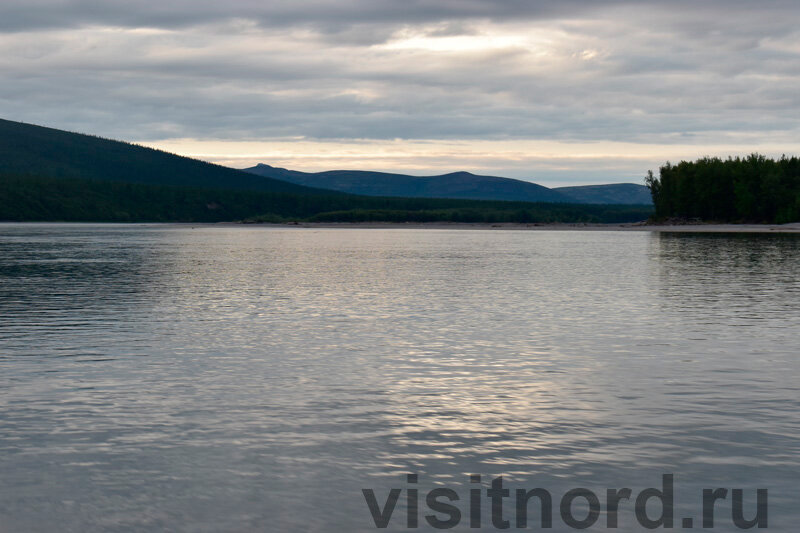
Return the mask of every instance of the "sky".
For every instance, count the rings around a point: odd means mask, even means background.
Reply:
[[[549,186],[642,181],[646,172],[668,161],[759,152],[771,156],[800,155],[800,1],[705,0],[613,1],[601,0],[313,0],[1,0],[0,5],[0,117],[134,142],[238,168],[264,163],[298,170],[361,169],[428,175],[462,170],[525,179]]]

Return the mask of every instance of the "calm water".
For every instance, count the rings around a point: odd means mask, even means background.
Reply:
[[[406,472],[419,474],[421,516],[430,514],[423,497],[433,486],[451,487],[461,495],[461,530],[468,530],[469,474],[483,474],[484,485],[501,473],[509,488],[547,488],[555,498],[554,531],[568,530],[558,517],[558,499],[571,488],[588,487],[605,503],[605,489],[660,487],[662,473],[675,475],[676,528],[687,515],[700,527],[702,488],[745,488],[746,518],[755,513],[755,488],[769,489],[769,526],[772,531],[795,531],[800,520],[798,481],[800,477],[800,238],[788,235],[717,235],[602,232],[287,229],[234,227],[67,225],[0,225],[0,532],[187,531],[375,531],[361,488],[373,488],[381,505],[392,487],[404,489],[389,527],[405,528]],[[731,531],[730,501],[719,503],[717,531]],[[640,531],[629,507],[619,515],[620,531]],[[592,530],[606,530],[604,513]],[[486,507],[482,525],[492,530]]]

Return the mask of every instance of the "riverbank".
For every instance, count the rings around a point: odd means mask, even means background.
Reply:
[[[712,233],[800,233],[800,223],[782,224],[659,224],[636,223],[628,224],[613,224],[557,223],[548,224],[542,223],[523,224],[519,223],[450,223],[446,222],[412,223],[373,222],[353,223],[321,222],[317,223],[301,222],[284,224],[257,224],[258,226],[300,228],[375,229],[460,229],[483,230],[517,230],[550,231],[634,231]]]
[[[550,231],[625,231],[658,232],[711,233],[800,233],[800,223],[782,224],[650,224],[643,223],[621,224],[555,223],[450,223],[446,222],[406,223],[378,222],[340,222],[258,223],[225,222],[211,223],[163,222],[24,222],[0,221],[0,226],[62,226],[66,225],[87,226],[176,226],[199,227],[253,227],[295,229],[378,229],[491,230]]]

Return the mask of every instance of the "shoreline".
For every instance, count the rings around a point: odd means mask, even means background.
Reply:
[[[270,223],[236,224],[237,225],[283,228],[310,229],[438,229],[489,230],[542,231],[627,231],[710,233],[800,233],[800,223],[780,224],[661,224],[631,223],[610,224],[570,223],[494,223],[420,222],[405,223],[385,222],[300,222],[296,223]]]
[[[512,231],[627,231],[663,233],[750,233],[795,234],[800,233],[800,222],[785,224],[650,224],[644,222],[611,224],[593,223],[469,223],[447,222],[320,222],[260,223],[224,222],[213,223],[203,222],[198,223],[184,222],[76,222],[42,221],[19,222],[15,221],[0,221],[0,227],[30,225],[35,226],[58,225],[95,226],[169,226],[198,227],[240,227],[282,229],[405,229]]]

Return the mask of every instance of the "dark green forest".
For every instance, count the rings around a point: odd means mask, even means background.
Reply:
[[[656,220],[672,217],[724,222],[786,223],[800,221],[800,159],[783,157],[778,160],[770,159],[758,154],[753,154],[745,158],[703,158],[693,162],[684,161],[676,165],[668,163],[661,167],[658,178],[649,171],[646,181],[653,198]]]
[[[539,204],[521,202],[404,198],[367,197],[335,193],[301,194],[279,191],[271,192],[154,185],[83,179],[8,175],[0,174],[0,220],[7,221],[164,222],[215,222],[247,220],[251,222],[318,221],[395,221],[518,222],[631,222],[643,220],[652,214],[652,209],[646,206],[630,206]]]

